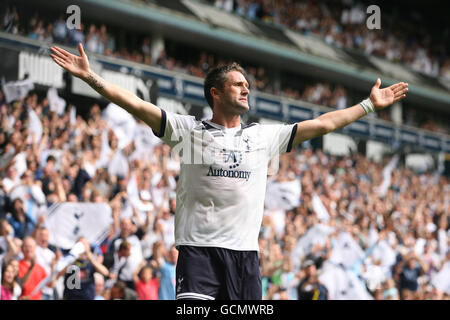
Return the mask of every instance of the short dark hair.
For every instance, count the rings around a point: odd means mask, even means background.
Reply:
[[[123,296],[125,293],[126,284],[122,281],[121,280],[117,280],[113,285],[112,287],[115,288],[119,289]]]
[[[210,92],[211,88],[215,87],[222,90],[227,79],[226,74],[232,71],[236,71],[241,72],[245,77],[246,75],[245,71],[238,63],[234,62],[231,64],[217,67],[210,70],[207,74],[205,78],[204,85],[204,94],[207,101],[212,109],[214,105],[213,99]]]
[[[56,163],[56,159],[53,155],[49,155],[46,160],[47,163],[51,161]]]

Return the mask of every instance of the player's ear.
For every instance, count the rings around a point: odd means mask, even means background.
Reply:
[[[213,97],[213,98],[219,95],[220,94],[220,90],[218,88],[214,87],[213,86],[210,90],[211,97]]]

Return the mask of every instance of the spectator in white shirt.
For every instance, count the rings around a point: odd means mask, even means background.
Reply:
[[[127,260],[126,264],[124,265],[118,278],[123,281],[129,288],[134,290],[133,273],[138,266],[139,266],[143,259],[141,244],[139,238],[134,234],[133,227],[133,223],[130,218],[125,218],[120,221],[120,232],[119,236],[112,240],[109,250],[111,252],[118,252],[121,243],[125,240],[131,244],[131,248],[130,255]]]
[[[48,228],[41,226],[36,229],[36,234],[35,236],[37,245],[36,248],[36,257],[37,261],[44,269],[49,276],[53,271],[54,267],[60,256],[60,253],[56,254],[48,248],[50,235]],[[54,300],[54,292],[53,288],[47,286],[42,289],[42,300]]]

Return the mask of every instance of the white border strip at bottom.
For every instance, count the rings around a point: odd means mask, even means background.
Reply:
[[[182,293],[177,295],[176,298],[177,300],[185,298],[192,298],[202,300],[215,300],[215,298],[211,296],[207,295],[190,292],[186,293]]]

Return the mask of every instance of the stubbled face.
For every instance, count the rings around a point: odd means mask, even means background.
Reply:
[[[30,260],[34,259],[35,255],[36,246],[36,242],[32,239],[29,238],[24,240],[22,248],[23,254],[25,258],[25,259]]]
[[[225,108],[226,111],[234,114],[241,115],[249,110],[248,100],[249,90],[249,85],[243,74],[237,71],[231,71],[227,73],[227,81],[225,82],[223,90],[218,90],[220,97],[220,107]]]
[[[126,218],[120,221],[120,223],[121,235],[127,237],[132,233],[132,223],[130,219]]]
[[[46,229],[41,229],[43,230],[39,230],[37,236],[37,243],[40,247],[45,248],[49,247],[48,246],[49,240],[49,231]]]

